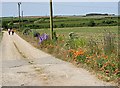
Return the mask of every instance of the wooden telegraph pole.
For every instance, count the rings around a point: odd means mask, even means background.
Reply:
[[[52,0],[50,0],[50,36],[52,40],[53,38],[53,15],[52,4]]]
[[[24,26],[23,23],[23,10],[22,12],[22,30]]]
[[[18,8],[19,20],[19,31],[20,29],[20,8],[21,2],[18,2]]]

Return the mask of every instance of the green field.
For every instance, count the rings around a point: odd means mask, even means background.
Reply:
[[[116,36],[117,38],[118,31],[118,27],[116,26],[103,26],[101,27],[79,27],[65,28],[54,28],[55,33],[56,31],[57,36],[60,35],[65,35],[66,39],[67,38],[69,37],[69,33],[72,32],[76,33],[80,38],[84,38],[89,40],[91,37],[97,40],[101,41],[102,40],[104,35],[105,35],[105,33],[111,32],[117,35]],[[40,33],[40,34],[45,33],[50,34],[50,29],[33,29],[31,30],[36,31]]]
[[[113,17],[108,17],[110,16],[104,17],[105,16],[101,17],[85,17],[77,16],[59,17],[57,16],[53,18],[53,27],[55,28],[74,27],[91,27],[95,26],[93,27],[98,26],[96,27],[101,26],[117,26],[118,22],[118,18],[117,16]],[[49,17],[24,17],[23,20],[21,18],[21,27],[23,23],[24,28],[31,28],[38,29],[49,28],[50,26],[49,21],[50,23],[50,21]],[[11,26],[7,24],[11,24],[14,23],[14,25],[11,25],[15,28],[18,28],[19,27],[18,22],[19,24],[19,20],[16,16],[15,18],[11,17],[3,17],[2,19],[3,27],[10,26],[11,28]]]
[[[64,28],[54,28],[54,32],[55,30],[58,34],[62,34],[67,35],[71,32],[74,32],[79,34],[83,33],[87,33],[85,34],[89,33],[87,34],[92,33],[104,33],[104,29],[105,30],[116,33],[118,32],[118,27],[116,26],[104,26],[106,27],[102,26],[104,27],[78,27]],[[41,33],[47,32],[45,33],[50,33],[50,29],[33,29],[31,30],[35,30]]]

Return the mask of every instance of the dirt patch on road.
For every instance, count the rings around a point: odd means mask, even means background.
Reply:
[[[14,41],[13,43],[17,50],[23,58],[27,58],[24,53],[21,52],[15,43]]]

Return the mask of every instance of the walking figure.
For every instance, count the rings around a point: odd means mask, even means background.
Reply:
[[[12,28],[12,35],[14,35],[14,30]]]
[[[10,36],[10,34],[11,30],[8,28],[8,32]]]

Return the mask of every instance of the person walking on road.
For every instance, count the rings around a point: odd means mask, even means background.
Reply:
[[[10,36],[10,34],[11,30],[8,28],[8,32]]]
[[[14,30],[12,28],[11,32],[12,30],[12,35],[14,35]]]

